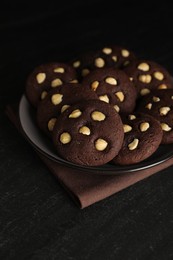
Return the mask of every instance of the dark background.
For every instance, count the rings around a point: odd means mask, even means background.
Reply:
[[[133,51],[140,57],[155,60],[167,68],[169,72],[173,74],[173,27],[171,3],[165,1],[156,3],[150,1],[150,3],[137,1],[118,1],[94,1],[69,1],[40,3],[38,9],[35,2],[24,3],[22,12],[16,7],[16,3],[1,2],[8,7],[0,10],[0,150],[0,260],[13,259],[19,260],[30,259],[56,259],[60,260],[109,259],[125,260],[158,259],[168,260],[173,258],[173,180],[172,175],[173,167],[163,171],[87,208],[80,210],[35,154],[30,146],[21,136],[9,121],[4,112],[6,105],[19,100],[24,91],[26,77],[35,66],[48,61],[67,61],[84,51],[99,47],[104,44],[112,44],[122,45]]]

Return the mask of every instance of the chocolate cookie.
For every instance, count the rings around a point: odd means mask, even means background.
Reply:
[[[111,105],[99,100],[87,100],[89,101],[80,102],[77,104],[73,105],[61,114],[55,124],[53,131],[53,142],[55,146],[57,153],[62,157],[67,160],[76,164],[81,165],[96,166],[106,164],[116,156],[121,148],[123,141],[124,136],[123,125],[119,114],[115,111]]]
[[[77,82],[76,78],[77,78],[76,72],[74,68],[68,64],[64,63],[52,62],[53,63],[48,63],[37,66],[29,75],[26,81],[25,92],[27,98],[33,107],[37,107],[38,104],[40,100],[44,99],[50,89],[58,87],[65,83],[70,82]]]
[[[154,153],[158,148],[161,142],[163,133],[162,129],[159,122],[156,119],[149,115],[140,113],[135,113],[122,118],[123,123],[124,127],[124,134],[125,132],[123,145],[119,153],[112,161],[112,163],[116,164],[125,165],[135,164],[140,162],[146,159]]]
[[[112,67],[120,69],[122,69],[128,65],[132,60],[136,59],[136,55],[132,51],[127,49],[122,46],[112,45],[108,46],[104,46],[101,48],[97,50],[92,50],[82,54],[78,57],[72,60],[70,63],[76,70],[80,80],[81,79],[83,78],[92,71],[96,69],[108,67]]]
[[[137,93],[133,83],[132,83],[127,75],[123,70],[112,68],[103,68],[101,69],[97,69],[93,71],[83,79],[82,84],[87,88],[91,89],[97,94],[99,99],[106,102],[106,103],[110,103],[116,110],[117,112],[122,113],[130,113],[134,110],[136,103]]]
[[[66,83],[59,87],[54,89],[50,90],[45,98],[38,104],[37,109],[36,117],[38,126],[46,135],[51,136],[53,128],[58,116],[70,106],[78,102],[83,100],[94,99],[98,99],[96,93],[91,90],[86,88],[80,84],[78,83]]]
[[[136,87],[138,93],[138,97],[140,97],[149,93],[153,89],[162,89],[173,88],[173,81],[169,72],[161,65],[153,61],[149,60],[136,60],[138,59],[134,60],[124,69],[134,83]]]
[[[160,122],[163,132],[162,144],[166,144],[173,143],[173,89],[165,89],[161,90],[154,90],[149,94],[142,98],[140,103],[137,108],[137,111],[139,111],[150,115],[157,119]]]

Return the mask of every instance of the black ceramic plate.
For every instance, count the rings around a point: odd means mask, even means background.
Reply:
[[[49,138],[43,133],[39,129],[36,124],[35,117],[35,112],[29,103],[24,95],[23,95],[20,102],[19,109],[19,116],[21,125],[25,135],[27,139],[33,147],[44,155],[52,160],[65,165],[69,167],[74,167],[85,172],[86,171],[93,174],[97,174],[108,175],[108,174],[115,175],[119,175],[124,173],[137,171],[148,168],[152,167],[159,164],[173,156],[173,145],[161,145],[157,151],[151,156],[145,160],[139,163],[133,165],[123,166],[108,164],[110,163],[100,166],[91,167],[87,166],[80,166],[65,160],[57,155],[53,144]]]

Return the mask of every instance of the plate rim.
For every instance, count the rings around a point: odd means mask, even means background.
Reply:
[[[158,165],[167,160],[171,157],[173,156],[173,153],[166,157],[164,157],[160,160],[147,165],[141,166],[137,166],[141,163],[139,163],[132,165],[127,165],[123,166],[121,165],[117,166],[112,164],[110,167],[106,168],[106,165],[94,166],[84,166],[75,164],[64,159],[55,154],[54,156],[42,150],[33,140],[26,130],[26,127],[24,126],[23,115],[23,108],[27,105],[29,109],[32,109],[32,107],[27,99],[26,95],[24,93],[21,97],[19,104],[19,110],[18,108],[19,118],[20,124],[24,135],[27,140],[32,146],[37,151],[51,160],[67,167],[68,167],[85,172],[86,172],[99,175],[121,175],[123,174],[135,172],[154,167],[154,166]],[[33,125],[36,130],[36,131],[40,132],[40,136],[44,137],[44,133],[42,133],[40,129],[35,125],[33,121],[29,120],[29,122]],[[148,158],[144,160],[145,162]],[[45,141],[46,143],[46,138]]]

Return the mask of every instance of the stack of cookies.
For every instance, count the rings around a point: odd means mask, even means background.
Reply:
[[[96,166],[108,163],[115,165],[129,165],[138,163],[146,159],[156,152],[160,145],[169,144],[173,143],[173,80],[168,70],[153,60],[139,59],[135,53],[121,46],[114,45],[112,46],[104,46],[99,49],[85,53],[67,62],[54,62],[43,64],[37,67],[31,72],[26,81],[25,93],[28,100],[35,112],[37,124],[39,128],[52,143],[52,148],[56,151],[57,155],[68,161],[79,165]]]

